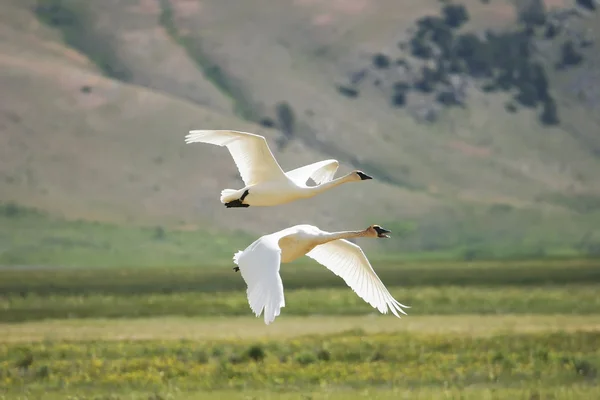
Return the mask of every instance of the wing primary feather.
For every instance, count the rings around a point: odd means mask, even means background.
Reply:
[[[370,305],[382,313],[387,314],[389,309],[396,317],[400,318],[398,311],[406,316],[406,312],[401,308],[411,308],[400,303],[394,299],[377,275],[360,247],[344,239],[339,239],[318,246],[306,254],[324,266],[343,279],[350,288],[360,297]]]
[[[274,157],[265,138],[262,136],[250,133],[230,130],[192,130],[185,137],[186,144],[198,142],[220,146],[224,146],[228,149],[241,176],[246,186],[250,186],[259,182],[266,181],[286,179],[285,174]]]

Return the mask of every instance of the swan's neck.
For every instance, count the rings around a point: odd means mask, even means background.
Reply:
[[[340,239],[347,239],[367,236],[367,230],[359,230],[357,231],[345,231],[326,233],[320,236],[319,241],[323,244],[332,241]]]
[[[352,172],[348,174],[343,176],[325,183],[316,186],[308,187],[304,189],[304,193],[306,193],[308,198],[324,192],[342,184],[353,181],[354,180]]]

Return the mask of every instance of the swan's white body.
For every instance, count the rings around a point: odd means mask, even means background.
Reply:
[[[354,237],[377,237],[371,226],[364,231],[330,232],[323,231],[314,226],[303,224],[284,229],[274,233],[262,236],[242,251],[235,253],[233,259],[247,285],[247,295],[250,307],[257,317],[264,311],[264,321],[268,326],[280,313],[280,309],[285,306],[283,286],[279,272],[281,263],[288,263],[304,255],[313,259],[341,277],[356,294],[377,310],[385,314],[390,310],[395,316],[400,317],[397,311],[406,315],[402,308],[411,308],[397,302],[387,290],[377,275],[360,247],[344,239]],[[379,237],[389,237],[385,235]]]
[[[331,159],[318,162],[284,172],[274,157],[264,137],[256,134],[227,130],[192,130],[185,138],[186,144],[198,142],[227,147],[237,167],[246,187],[239,189],[224,189],[221,193],[220,201],[228,207],[271,206],[283,204],[304,198],[309,198],[344,183],[363,180],[372,178],[359,171],[355,171],[337,179],[332,179],[340,165],[337,160]],[[310,178],[318,185],[316,186],[306,186]]]

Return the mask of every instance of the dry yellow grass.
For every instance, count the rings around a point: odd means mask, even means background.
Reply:
[[[281,317],[270,326],[266,326],[261,319],[250,317],[224,318],[189,318],[173,317],[138,319],[73,319],[7,324],[0,324],[0,342],[11,343],[52,340],[167,340],[188,339],[193,340],[249,338],[286,338],[315,334],[327,334],[359,329],[367,333],[391,333],[396,332],[419,333],[443,333],[460,335],[481,336],[504,333],[521,333],[570,331],[600,331],[600,315],[586,316],[552,315],[505,315],[491,316],[460,315],[456,316],[432,316],[396,318],[389,316],[341,317]]]

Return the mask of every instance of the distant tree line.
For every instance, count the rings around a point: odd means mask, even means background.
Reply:
[[[444,2],[440,15],[427,15],[416,20],[416,28],[407,42],[399,43],[399,48],[407,52],[420,64],[417,76],[409,81],[392,82],[390,104],[395,107],[402,107],[407,104],[410,90],[432,95],[437,102],[447,107],[461,105],[462,99],[450,83],[452,75],[467,76],[479,82],[483,92],[503,91],[514,94],[513,99],[505,108],[510,112],[516,112],[519,106],[529,108],[540,108],[539,119],[544,125],[555,125],[560,123],[557,104],[551,93],[551,87],[546,68],[536,57],[534,50],[536,37],[540,32],[542,40],[560,40],[561,23],[548,17],[542,0],[527,0],[517,2],[518,18],[518,27],[512,31],[498,32],[487,31],[484,36],[460,30],[471,18],[465,5]],[[572,39],[567,39],[560,45],[560,53],[556,65],[557,69],[563,69],[581,64],[584,56]],[[382,52],[372,56],[372,67],[379,70],[387,70],[394,66],[416,64],[403,58],[395,60]],[[349,85],[338,85],[337,89],[340,94],[349,98],[359,97],[357,85],[359,78]],[[580,0],[576,2],[590,11],[596,9],[595,1]],[[375,84],[381,85],[379,78]]]

